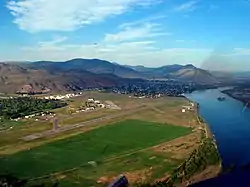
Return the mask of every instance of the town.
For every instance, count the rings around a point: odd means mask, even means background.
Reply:
[[[138,82],[131,84],[126,84],[119,86],[118,86],[106,88],[103,89],[107,92],[113,92],[119,94],[124,94],[133,95],[134,97],[145,98],[157,98],[165,96],[180,97],[181,97],[186,93],[190,93],[196,90],[208,88],[211,88],[211,85],[198,85],[194,83],[190,82],[191,83],[186,83],[178,81],[170,80],[153,80],[151,81],[146,81]]]

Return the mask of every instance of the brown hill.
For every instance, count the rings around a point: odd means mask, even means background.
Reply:
[[[44,69],[50,72],[60,71],[79,70],[87,71],[96,74],[111,74],[124,78],[145,78],[141,73],[130,68],[113,63],[110,62],[105,60],[95,59],[83,59],[79,58],[77,59],[73,59],[68,61],[62,62],[43,61],[35,62],[27,64],[28,67],[34,69]]]
[[[33,91],[37,92],[42,91],[62,92],[66,91],[79,90],[87,87],[110,86],[116,85],[124,81],[124,80],[113,75],[100,75],[102,74],[97,75],[86,71],[80,70],[76,70],[62,71],[53,73],[42,69],[38,70],[30,69],[18,66],[14,64],[0,63],[0,93],[15,93],[19,91],[25,92],[28,91]]]
[[[205,70],[204,70],[190,66],[189,68],[187,67],[181,69],[171,74],[171,75],[177,79],[181,80],[186,81],[194,82],[200,84],[215,84],[219,82],[210,74],[210,73]]]
[[[127,66],[135,70],[140,72],[150,78],[160,78],[158,79],[165,78],[169,78],[178,80],[182,81],[199,83],[206,84],[213,84],[217,83],[217,81],[215,77],[211,74],[205,70],[196,67],[190,64],[186,65],[181,65],[175,64],[173,65],[169,65],[157,68],[149,68],[142,66]]]

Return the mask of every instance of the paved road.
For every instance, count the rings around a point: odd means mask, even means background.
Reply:
[[[62,132],[63,132],[86,126],[92,125],[95,123],[100,122],[106,120],[117,118],[123,116],[129,115],[148,108],[148,106],[144,105],[143,105],[136,108],[129,110],[121,112],[122,113],[108,115],[104,117],[99,117],[101,118],[94,119],[87,121],[86,121],[72,125],[66,125],[61,127],[56,130],[49,130],[39,133],[37,133],[23,137],[20,139],[27,141],[31,141],[42,138],[48,136],[58,134]]]

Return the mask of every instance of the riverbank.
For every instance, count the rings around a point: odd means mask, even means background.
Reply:
[[[197,120],[201,127],[203,127],[205,132],[206,138],[208,138],[213,139],[213,135],[208,125],[205,121],[199,114],[199,104],[197,103],[195,103],[195,114],[197,118]]]
[[[215,149],[214,148],[215,153],[218,157],[218,163],[217,163],[214,165],[206,166],[208,167],[201,172],[197,173],[190,178],[189,180],[189,184],[193,184],[207,179],[213,178],[218,176],[222,171],[222,161],[220,157],[218,147],[216,143],[216,141],[212,132],[209,126],[204,119],[200,116],[199,111],[199,107],[200,107],[199,103],[195,102],[195,113],[197,120],[200,125],[204,130],[205,138],[201,144],[200,147],[202,147],[204,142],[208,141],[212,143],[212,145]],[[181,187],[182,187],[182,185],[178,186]],[[202,178],[203,180],[199,180]],[[187,99],[190,101],[188,98]]]
[[[249,106],[250,100],[250,93],[244,93],[244,90],[241,90],[233,88],[234,89],[231,89],[220,91],[224,94],[228,95],[229,97],[233,97],[232,98],[241,102],[244,104],[245,104],[245,106],[250,108],[250,104]]]
[[[187,159],[183,162],[172,172],[168,178],[162,181],[157,182],[153,184],[140,184],[136,186],[138,187],[184,187],[209,179],[214,178],[218,176],[220,172],[220,164],[221,160],[216,147],[212,139],[206,138],[204,139],[203,139],[199,147],[193,151]]]
[[[211,140],[211,141],[214,145],[219,156],[219,152],[218,147],[216,143],[216,141],[212,132],[208,124],[209,123],[206,123],[205,119],[200,116],[199,112],[200,104],[197,102],[195,102],[186,97],[186,98],[189,102],[193,102],[195,105],[194,111],[198,122],[203,130],[206,138],[205,139]],[[208,179],[214,177],[216,177],[222,170],[222,162],[220,157],[219,165],[218,163],[215,167],[210,167],[210,169],[213,168],[212,170],[216,171],[216,175],[210,174],[210,178],[208,175],[207,178]],[[205,171],[204,169],[204,173],[208,173]],[[194,179],[197,176],[193,176]]]
[[[205,130],[206,138],[208,139],[212,139],[215,146],[219,154],[219,152],[218,148],[216,142],[216,141],[212,132],[209,126],[204,119],[200,116],[199,111],[199,103],[195,103],[195,111],[197,119],[197,120],[201,126],[203,126]]]
[[[190,153],[189,157],[180,164],[169,176],[166,180],[161,181],[151,184],[139,185],[139,187],[159,187],[157,186],[168,187],[172,186],[181,187],[188,186],[205,180],[217,177],[221,171],[221,160],[217,146],[214,138],[209,126],[205,123],[204,119],[200,117],[199,112],[199,104],[192,101],[186,98],[188,102],[191,102],[195,104],[194,110],[190,111],[194,113],[197,121],[199,125],[193,130],[198,131],[202,131],[202,136],[199,145],[194,151]]]
[[[214,139],[213,134],[209,126],[201,116],[200,117],[199,110],[199,103],[193,101],[186,97],[184,98],[189,102],[194,103],[194,110],[196,118],[200,126],[199,130],[200,129],[203,129],[205,133],[206,138]]]
[[[240,168],[244,166],[250,162],[250,130],[249,126],[250,114],[250,109],[246,107],[240,102],[233,98],[229,96],[224,96],[226,95],[220,91],[224,90],[233,89],[231,88],[222,88],[218,89],[215,89],[198,92],[194,92],[190,94],[186,94],[187,98],[195,102],[199,103],[199,113],[208,124],[212,131],[215,136],[216,141],[222,161],[222,166],[224,170],[233,166],[236,168]],[[222,102],[216,99],[220,97],[224,97],[227,99]]]

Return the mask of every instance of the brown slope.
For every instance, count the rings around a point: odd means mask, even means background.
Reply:
[[[0,93],[15,93],[18,91],[32,90],[33,91],[39,91],[47,89],[51,90],[51,92],[62,92],[82,89],[88,87],[108,86],[112,86],[120,83],[125,80],[114,76],[106,75],[98,75],[85,71],[78,71],[74,70],[70,71],[56,73],[52,73],[45,70],[36,70],[24,68],[14,64],[0,63]]]
[[[68,61],[62,62],[44,61],[40,61],[27,64],[26,65],[31,68],[34,69],[44,69],[48,71],[58,71],[58,70],[62,71],[77,70],[81,70],[90,72],[96,74],[111,74],[124,78],[144,78],[144,77],[141,73],[134,70],[130,68],[104,60],[96,59],[83,59],[79,58],[77,59],[73,59]]]
[[[172,74],[175,78],[182,80],[198,83],[203,84],[214,84],[218,83],[218,82],[215,77],[214,77],[208,72],[204,70],[197,68],[184,68]]]
[[[39,86],[36,81],[37,79],[46,77],[47,76],[46,72],[42,71],[30,71],[26,69],[19,66],[10,64],[0,63],[0,92],[13,93],[21,89],[21,87],[27,84],[32,84],[36,90]]]

